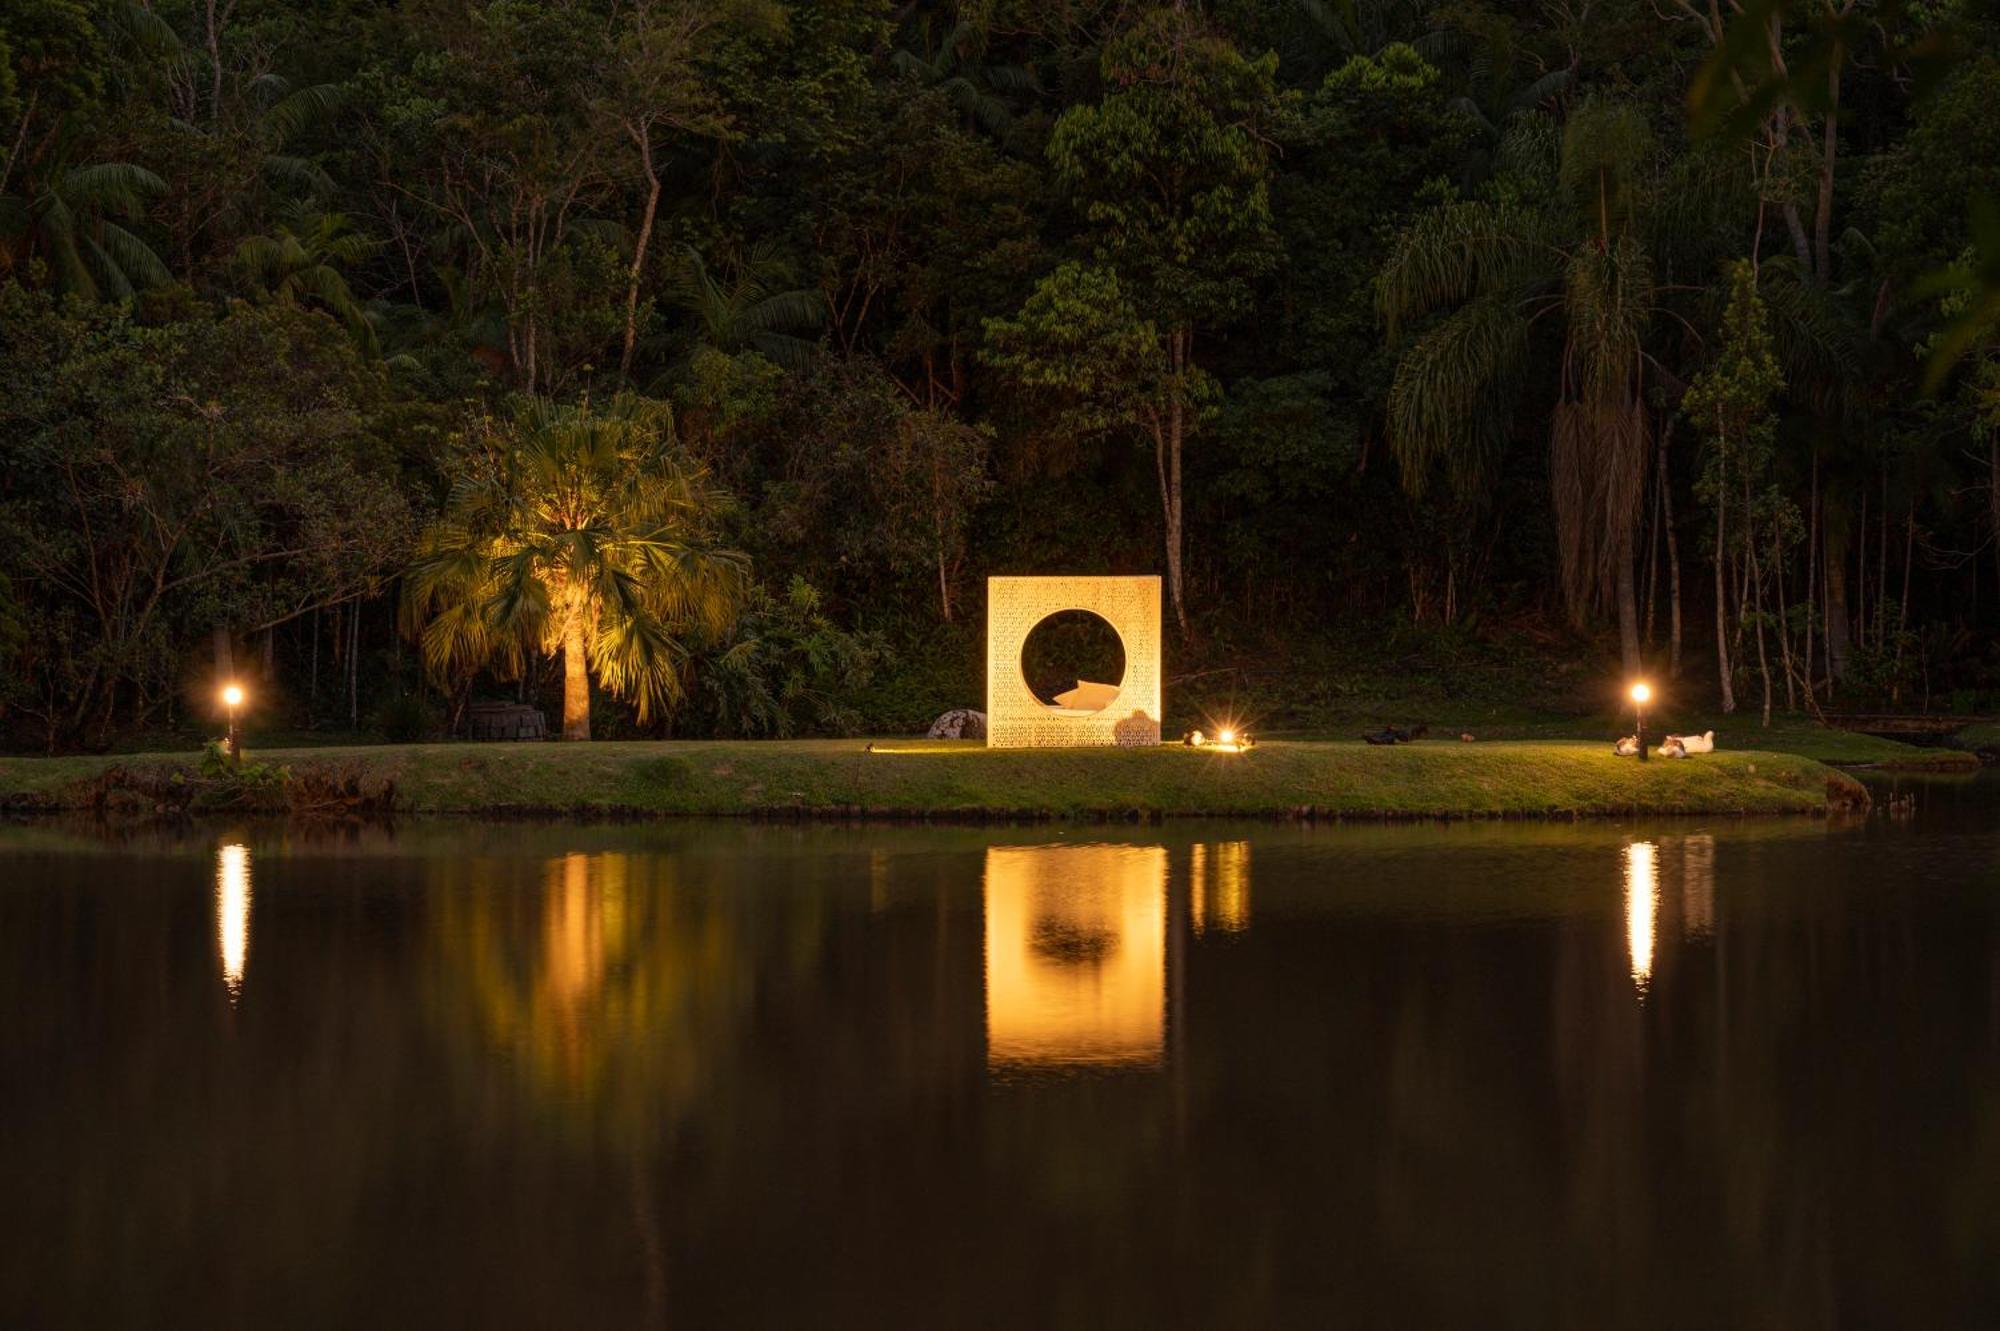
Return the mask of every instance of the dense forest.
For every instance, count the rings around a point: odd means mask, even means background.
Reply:
[[[407,738],[449,731],[471,700],[528,698],[596,734],[783,735],[907,728],[980,696],[983,579],[991,573],[1160,572],[1172,632],[1169,703],[1226,687],[1281,725],[1380,689],[1516,688],[1542,704],[1647,671],[1701,706],[1750,713],[1864,707],[2000,709],[2000,13],[1982,0],[905,0],[10,0],[0,22],[0,726],[22,748],[97,747],[211,724],[217,678],[250,680],[262,725]]]

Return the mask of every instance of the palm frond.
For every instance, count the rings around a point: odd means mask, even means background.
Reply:
[[[1511,429],[1513,409],[1529,350],[1528,323],[1505,295],[1488,295],[1470,302],[1421,336],[1399,361],[1388,399],[1389,439],[1409,491],[1421,495],[1440,469],[1461,493],[1469,493],[1485,473],[1488,460]]]
[[[282,144],[311,128],[325,125],[343,109],[347,100],[346,90],[338,84],[319,84],[303,88],[282,97],[271,105],[261,118],[261,124]]]
[[[165,191],[166,184],[159,176],[143,167],[124,162],[107,162],[72,168],[63,174],[59,188],[65,199],[74,206],[93,211],[114,213],[130,218],[144,213],[148,199]]]

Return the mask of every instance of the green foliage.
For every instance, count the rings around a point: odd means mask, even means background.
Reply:
[[[244,307],[146,328],[115,308],[58,305],[50,296],[0,286],[0,469],[14,479],[0,500],[0,528],[30,632],[19,668],[41,725],[61,737],[100,736],[125,716],[147,717],[169,703],[186,654],[217,625],[245,628],[285,622],[315,604],[364,592],[402,558],[411,526],[410,503],[397,481],[381,380],[326,318],[283,307]]]
[[[824,614],[818,592],[802,578],[793,578],[782,598],[755,588],[729,634],[704,650],[697,664],[698,692],[689,702],[689,727],[719,737],[766,738],[857,733],[869,692],[891,657],[880,635],[844,631]]]
[[[238,760],[230,756],[225,739],[210,739],[204,744],[198,766],[199,775],[210,781],[220,783],[221,789],[210,793],[207,804],[224,805],[249,800],[281,791],[291,776],[289,767],[252,760]]]
[[[1179,7],[1150,10],[1105,45],[1099,71],[1107,90],[1100,103],[1070,108],[1055,124],[1047,153],[1058,181],[1075,194],[1091,227],[1092,257],[1117,272],[1137,305],[1164,327],[1226,323],[1248,312],[1252,282],[1271,269],[1277,258],[1271,225],[1264,126],[1274,113],[1276,56],[1247,60],[1226,38],[1205,29],[1195,12]]]
[[[1720,350],[1714,362],[1691,384],[1682,406],[1694,424],[1715,438],[1747,438],[1752,431],[1763,430],[1768,438],[1770,404],[1785,384],[1774,353],[1765,306],[1758,289],[1756,269],[1747,262],[1738,262],[1730,268],[1728,300],[1724,315]]]
[[[811,584],[827,624],[894,642],[896,685],[836,706],[899,728],[972,698],[984,576],[1042,569],[1161,571],[1185,626],[1176,672],[1228,680],[1245,659],[1295,678],[1334,640],[1405,653],[1401,630],[1464,633],[1591,665],[1629,568],[1665,652],[1673,558],[1702,557],[1717,503],[1745,517],[1720,554],[1743,561],[1751,532],[1771,605],[1732,606],[1729,633],[1848,634],[1934,696],[2000,681],[1991,586],[2000,527],[1992,386],[2000,257],[1999,26],[1976,4],[1666,6],[1133,0],[411,0],[395,5],[16,0],[0,10],[0,511],[14,546],[4,725],[16,742],[95,743],[181,715],[223,639],[271,659],[270,703],[290,724],[352,682],[355,716],[405,688],[389,604],[411,529],[518,446],[517,394],[584,417],[637,390],[672,401],[671,464],[741,497],[707,514],[703,544],[740,550],[766,588]],[[630,687],[593,704],[614,730],[694,684],[673,724],[694,729],[713,626],[688,625],[640,650]],[[480,615],[446,673],[525,671],[554,624],[523,583],[504,632]],[[1712,649],[1709,581],[1683,569],[1684,668]],[[1735,262],[1754,266],[1762,341],[1730,326]],[[1868,591],[1858,617],[1808,552]]]
[[[377,707],[370,720],[371,728],[392,743],[420,742],[431,739],[441,733],[442,724],[436,709],[421,696],[407,692],[399,692]]]

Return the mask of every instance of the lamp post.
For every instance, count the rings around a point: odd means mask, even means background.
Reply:
[[[243,689],[234,682],[223,687],[221,697],[227,712],[228,724],[226,751],[232,762],[240,763],[240,744],[237,722],[237,713],[245,697]]]
[[[1651,692],[1649,685],[1643,681],[1634,683],[1629,690],[1629,696],[1634,704],[1635,714],[1635,736],[1638,746],[1638,757],[1641,762],[1646,761],[1648,757],[1643,727],[1643,710],[1646,703],[1650,700]]]

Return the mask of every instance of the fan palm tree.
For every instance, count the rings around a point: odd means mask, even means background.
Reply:
[[[1514,409],[1533,386],[1552,389],[1551,478],[1565,600],[1579,621],[1608,600],[1616,603],[1626,667],[1636,672],[1640,663],[1631,556],[1649,458],[1649,419],[1643,396],[1652,362],[1645,343],[1663,300],[1655,259],[1667,249],[1656,198],[1652,136],[1639,110],[1600,101],[1579,107],[1560,130],[1539,114],[1513,117],[1500,152],[1504,187],[1421,214],[1400,236],[1378,280],[1378,305],[1393,335],[1430,319],[1401,355],[1388,400],[1389,433],[1408,484],[1417,491],[1439,470],[1468,491],[1484,476],[1486,460],[1510,432]],[[1539,355],[1534,331],[1544,319],[1561,330],[1557,355]]]
[[[687,633],[725,633],[745,592],[747,560],[712,543],[713,525],[727,498],[674,447],[671,414],[662,403],[623,394],[604,409],[529,399],[482,463],[455,485],[442,515],[424,535],[405,581],[404,627],[419,638],[426,667],[440,679],[463,679],[489,665],[516,676],[534,654],[561,652],[564,668],[563,739],[589,740],[591,675],[613,695],[635,702],[641,722],[681,697]]]

